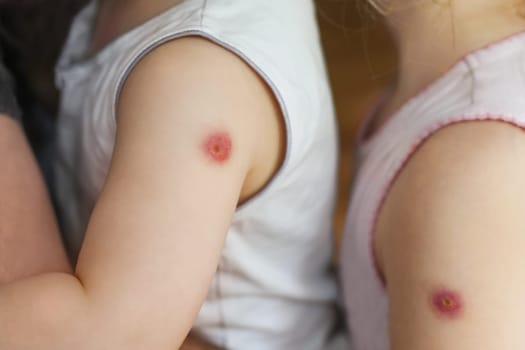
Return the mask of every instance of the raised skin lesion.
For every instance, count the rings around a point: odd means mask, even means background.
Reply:
[[[230,159],[232,150],[232,141],[230,135],[226,132],[216,132],[211,134],[206,137],[203,143],[203,150],[206,156],[211,160],[217,163],[224,163]]]
[[[436,290],[431,294],[430,303],[432,308],[437,315],[441,317],[453,318],[457,318],[462,314],[464,306],[463,305],[463,301],[460,294],[458,292],[448,289],[441,288]]]

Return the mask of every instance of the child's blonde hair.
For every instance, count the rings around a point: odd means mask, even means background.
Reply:
[[[386,4],[387,0],[367,0],[367,2],[381,14],[384,15],[388,13],[389,6]]]
[[[394,10],[396,11],[405,9],[419,4],[424,1],[429,1],[427,0],[406,0],[407,3],[402,5],[398,4],[394,7],[391,3],[391,0],[366,0],[368,4],[372,6],[378,12],[383,15],[391,14]],[[435,3],[443,3],[449,5],[452,0],[429,0]]]

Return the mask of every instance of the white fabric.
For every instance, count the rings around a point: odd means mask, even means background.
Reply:
[[[138,61],[153,48],[167,41],[190,35],[202,36],[237,54],[256,70],[272,89],[281,107],[287,130],[287,153],[283,167],[266,189],[236,211],[228,233],[219,268],[196,324],[196,331],[206,338],[229,349],[277,349],[295,350],[322,349],[334,324],[336,287],[329,268],[332,247],[331,224],[335,195],[337,149],[335,120],[316,26],[313,1],[307,0],[187,0],[118,38],[94,57],[85,58],[97,5],[93,2],[77,16],[57,68],[57,83],[62,91],[59,125],[59,157],[56,170],[59,204],[66,235],[72,254],[77,254],[89,216],[103,185],[114,146],[116,124],[115,107],[123,82]]]
[[[361,140],[358,152],[358,171],[353,188],[343,243],[341,260],[344,295],[349,327],[355,350],[389,350],[388,327],[388,301],[386,291],[376,270],[372,250],[372,234],[381,204],[396,177],[413,154],[424,141],[437,131],[454,123],[471,121],[498,120],[520,128],[525,127],[525,32],[469,54],[440,78],[407,103],[374,135],[368,140]],[[371,121],[370,117],[362,130],[362,135]]]

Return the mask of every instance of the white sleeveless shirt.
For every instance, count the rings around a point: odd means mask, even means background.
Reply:
[[[353,188],[342,247],[341,266],[346,312],[354,350],[389,350],[388,315],[389,306],[386,290],[376,268],[372,247],[375,226],[382,204],[392,185],[411,157],[426,140],[439,130],[456,123],[473,121],[498,120],[520,128],[525,128],[525,33],[521,33],[469,54],[438,79],[394,113],[384,126],[367,140],[362,139],[371,120],[364,122],[358,147],[358,169]]]
[[[235,212],[226,240],[219,267],[195,326],[196,332],[216,344],[229,349],[252,349],[295,350],[322,349],[334,325],[336,289],[330,266],[332,247],[332,218],[335,196],[337,145],[334,113],[316,26],[314,3],[309,0],[186,0],[116,39],[92,58],[86,57],[97,6],[95,2],[86,7],[76,18],[57,68],[56,80],[62,92],[59,125],[59,153],[56,171],[59,207],[67,242],[73,255],[78,253],[89,217],[105,180],[114,145],[116,128],[115,107],[124,81],[138,61],[151,50],[167,41],[186,36],[202,36],[239,56],[266,81],[279,103],[285,120],[288,141],[284,164],[271,183],[259,194]]]

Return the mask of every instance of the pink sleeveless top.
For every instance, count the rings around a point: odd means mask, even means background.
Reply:
[[[508,123],[520,128],[525,128],[525,33],[521,33],[467,55],[446,73],[399,109],[379,131],[366,141],[360,136],[358,148],[357,167],[342,247],[341,268],[345,307],[354,350],[389,350],[388,327],[388,300],[385,288],[376,268],[372,245],[375,224],[382,204],[395,179],[423,142],[437,131],[455,123],[473,121],[496,120]],[[371,118],[367,119],[360,134],[364,135]]]

